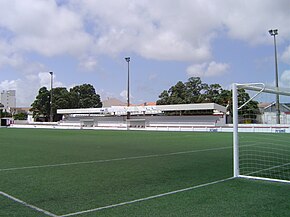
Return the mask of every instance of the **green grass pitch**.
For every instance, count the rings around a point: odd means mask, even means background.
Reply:
[[[17,216],[21,217],[42,216],[169,216],[287,216],[290,212],[290,185],[260,181],[253,181],[242,179],[229,179],[232,175],[232,133],[226,133],[168,132],[123,131],[59,130],[37,129],[18,129],[0,128],[0,135],[0,199],[0,216]],[[50,213],[46,214],[8,198],[5,194],[12,196],[28,204]],[[187,188],[191,189],[162,196],[154,196]],[[222,181],[214,184],[208,184],[216,181]]]

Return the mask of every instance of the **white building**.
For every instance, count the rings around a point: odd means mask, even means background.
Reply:
[[[14,90],[10,90],[6,91],[2,91],[1,93],[1,96],[0,101],[4,106],[3,110],[7,112],[11,112],[11,108],[15,108],[16,106],[16,91]]]
[[[277,116],[276,108],[276,104],[274,101],[273,103],[263,104],[261,104],[259,105],[261,114],[261,123],[266,124],[276,124]],[[280,103],[280,123],[283,124],[290,124],[290,103]]]

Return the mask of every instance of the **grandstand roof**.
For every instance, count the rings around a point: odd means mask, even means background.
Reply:
[[[226,107],[213,103],[201,103],[197,104],[184,104],[166,105],[159,105],[155,107],[163,111],[179,111],[196,110],[217,110],[221,112],[226,112]]]
[[[213,103],[201,103],[199,104],[188,104],[166,105],[144,106],[129,106],[131,107],[123,106],[115,106],[99,108],[93,108],[71,109],[58,109],[57,112],[59,114],[112,114],[121,115],[125,114],[129,112],[133,114],[160,114],[164,112],[173,111],[184,111],[211,110],[215,110],[219,112],[226,113],[226,107]]]

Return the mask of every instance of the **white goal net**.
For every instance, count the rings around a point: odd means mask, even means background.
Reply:
[[[290,183],[290,90],[280,88],[270,87],[263,84],[233,84],[233,109],[232,111],[233,117],[234,159],[234,177],[240,177],[278,181]]]

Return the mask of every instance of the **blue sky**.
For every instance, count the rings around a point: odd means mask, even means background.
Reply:
[[[71,1],[67,0],[0,0],[0,90],[16,89],[17,93],[17,106],[29,106],[35,98],[40,87],[45,86],[50,87],[50,78],[49,71],[54,71],[54,82],[55,86],[68,88],[85,83],[91,83],[103,100],[114,97],[126,102],[127,76],[127,64],[123,58],[130,56],[130,88],[131,102],[136,104],[158,100],[158,96],[163,90],[167,90],[179,81],[185,82],[189,77],[198,76],[207,84],[218,83],[228,90],[233,82],[243,83],[254,82],[262,82],[273,85],[275,79],[273,38],[268,34],[269,29],[278,29],[277,41],[279,72],[279,82],[281,86],[290,86],[290,0],[254,0],[250,1],[238,0],[184,0],[176,1],[160,0],[156,1],[150,0],[108,0],[104,1],[88,0]]]

